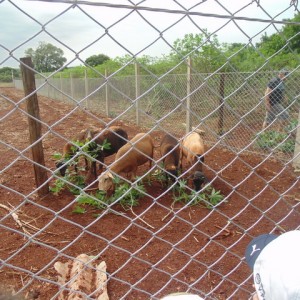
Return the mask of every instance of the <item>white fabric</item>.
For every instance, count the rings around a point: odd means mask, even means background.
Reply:
[[[267,245],[262,251],[258,257],[254,265],[254,272],[253,272],[255,287],[260,300],[300,300],[300,231],[295,230],[283,234]]]

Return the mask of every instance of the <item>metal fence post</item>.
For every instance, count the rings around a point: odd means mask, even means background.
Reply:
[[[220,76],[220,81],[219,92],[220,96],[219,103],[219,114],[218,129],[218,133],[219,135],[223,135],[224,131],[224,99],[225,93],[224,95],[225,79],[225,73],[221,73]]]
[[[89,89],[88,82],[87,69],[85,69],[84,71],[84,75],[85,91],[86,103],[86,107],[89,108],[89,104],[88,106],[89,100],[88,102]]]
[[[186,107],[186,133],[190,132],[191,130],[191,120],[190,107],[191,95],[190,97],[191,91],[191,73],[192,65],[191,67],[192,61],[190,57],[188,57],[187,64],[187,90]]]
[[[60,84],[61,98],[62,102],[64,98],[63,95],[63,84],[62,77],[62,73],[60,73]]]
[[[300,111],[299,109],[298,118],[298,125],[296,134],[295,145],[294,152],[293,161],[292,165],[296,172],[299,172],[300,170]]]
[[[74,89],[73,76],[71,72],[70,73],[70,81],[71,95],[72,100],[76,100],[74,98]]]
[[[140,73],[139,66],[137,62],[135,62],[135,80],[136,98],[136,123],[139,127],[140,123],[140,114],[139,109],[140,103],[139,99],[140,95]]]
[[[110,109],[109,94],[109,90],[108,77],[108,73],[106,68],[105,71],[105,78],[106,82],[105,87],[105,96],[106,110],[106,114],[109,118],[110,114]]]

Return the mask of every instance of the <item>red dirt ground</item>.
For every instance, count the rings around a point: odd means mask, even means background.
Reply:
[[[19,219],[34,226],[30,229],[26,227],[31,237],[25,237],[22,230],[5,208],[0,207],[0,256],[1,260],[0,281],[6,290],[17,292],[28,299],[50,299],[58,293],[57,274],[53,266],[56,261],[65,261],[82,253],[98,256],[106,262],[108,274],[108,292],[111,300],[126,299],[158,299],[171,292],[184,291],[194,292],[207,299],[248,299],[253,291],[250,271],[243,259],[245,247],[253,236],[272,231],[276,233],[297,228],[299,224],[299,207],[300,189],[299,180],[290,165],[285,165],[271,157],[267,159],[253,154],[236,153],[215,147],[209,148],[205,158],[207,166],[205,172],[214,188],[221,191],[227,201],[212,210],[201,205],[187,206],[177,203],[171,212],[172,192],[166,192],[166,188],[153,179],[150,185],[145,184],[148,195],[139,201],[141,205],[125,211],[120,205],[114,205],[111,211],[88,208],[86,214],[76,214],[72,212],[75,206],[74,196],[68,190],[56,195],[50,194],[42,199],[36,196],[33,167],[27,159],[31,157],[28,140],[27,119],[24,102],[18,103],[23,97],[23,93],[12,88],[0,88],[1,122],[0,126],[1,142],[0,151],[1,159],[0,204],[10,208],[14,207]],[[88,127],[104,128],[106,124],[120,124],[126,129],[130,138],[138,132],[144,132],[146,128],[138,128],[126,123],[97,116],[79,108],[75,109],[67,105],[44,97],[39,97],[40,115],[43,122],[43,143],[46,165],[51,171],[55,170],[52,153],[62,151],[64,141],[58,134],[68,139],[72,138],[76,132]],[[162,133],[156,130],[152,135],[159,146]],[[144,166],[139,169],[140,176],[148,167]],[[53,184],[53,172],[47,173]],[[159,158],[159,152],[156,148],[155,159]]]

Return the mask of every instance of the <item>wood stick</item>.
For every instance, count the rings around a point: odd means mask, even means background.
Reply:
[[[132,206],[131,209],[130,207],[131,211],[135,217],[136,217],[140,220],[145,224],[151,228],[154,229],[156,228],[154,227],[153,226],[149,224],[141,218],[135,214],[133,210],[132,211]]]

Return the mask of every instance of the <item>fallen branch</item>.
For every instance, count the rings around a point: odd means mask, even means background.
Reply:
[[[161,221],[163,221],[173,212],[174,214],[174,201],[171,205],[171,209],[168,213],[168,214],[163,217]]]
[[[24,233],[29,234],[27,235],[31,235],[24,227],[22,222],[20,220],[17,214],[18,213],[13,212],[12,209],[11,210],[8,206],[1,204],[0,203],[0,208],[2,208],[8,211],[10,215],[14,220],[17,223],[18,227],[22,229]]]
[[[149,224],[137,215],[136,215],[132,209],[132,207],[130,208],[132,213],[132,214],[140,220],[145,224],[151,228],[154,229],[156,228],[154,227],[153,226]]]
[[[299,202],[300,200],[300,198],[296,198],[296,195],[283,195],[284,198],[292,198],[294,200]]]
[[[221,232],[214,237],[215,238],[222,238],[227,237],[231,235],[231,231],[226,228],[222,228],[221,226],[215,225],[215,227],[221,230]],[[222,231],[223,231],[227,232],[222,234]]]

